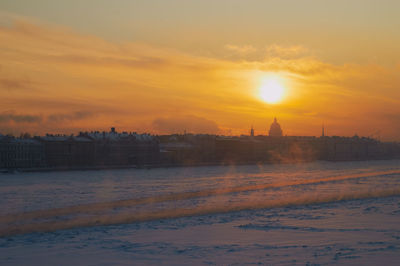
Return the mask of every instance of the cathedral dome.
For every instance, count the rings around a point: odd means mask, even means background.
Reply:
[[[282,130],[279,123],[278,123],[276,118],[274,118],[274,122],[271,124],[269,132],[269,136],[282,136]]]

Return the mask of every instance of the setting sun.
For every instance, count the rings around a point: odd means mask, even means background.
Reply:
[[[275,104],[281,102],[284,96],[285,92],[285,88],[284,86],[278,77],[269,77],[262,80],[261,85],[259,88],[259,97],[264,101],[271,104]]]

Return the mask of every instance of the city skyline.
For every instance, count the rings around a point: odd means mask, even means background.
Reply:
[[[0,265],[320,265],[397,265],[400,257],[400,0],[206,0],[0,0]]]
[[[38,1],[34,3],[22,1],[3,1],[0,5],[0,95],[0,132],[18,135],[22,132],[41,135],[47,132],[68,134],[91,130],[106,130],[113,124],[123,131],[149,132],[153,134],[166,134],[184,132],[236,135],[247,134],[252,124],[256,132],[267,132],[274,117],[278,117],[287,135],[319,136],[323,123],[329,135],[348,136],[380,136],[383,141],[400,141],[400,115],[398,109],[400,98],[400,58],[398,29],[400,22],[396,12],[400,7],[397,1],[340,1],[321,3],[314,1],[300,1],[293,3],[271,1],[229,2],[196,1],[144,2],[119,0],[112,3],[106,1],[64,2]]]
[[[167,133],[163,133],[155,134],[148,131],[136,132],[138,131],[125,131],[127,130],[118,131],[118,128],[112,126],[107,129],[102,130],[98,130],[88,129],[77,132],[68,133],[66,132],[46,132],[42,134],[33,134],[27,131],[23,131],[18,134],[0,132],[0,137],[25,138],[31,138],[43,136],[65,136],[65,137],[91,133],[97,134],[98,133],[105,133],[126,134],[151,135],[155,136],[168,135],[207,135],[235,137],[246,136],[258,136],[291,137],[342,137],[346,138],[353,137],[361,137],[378,140],[379,142],[381,139],[379,133],[366,136],[359,136],[357,133],[352,136],[346,136],[330,135],[326,133],[325,125],[322,125],[320,134],[308,135],[300,136],[302,135],[289,135],[285,134],[281,127],[279,123],[277,123],[277,118],[275,117],[273,122],[268,126],[264,129],[257,129],[252,126],[249,128],[247,133],[238,135],[230,134],[231,135],[215,134],[208,132],[199,132],[188,131],[186,128],[181,131],[171,131]],[[270,133],[277,131],[276,124],[278,128],[278,133]]]

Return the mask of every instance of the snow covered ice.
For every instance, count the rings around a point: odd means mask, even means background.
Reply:
[[[318,162],[299,164],[225,166],[178,168],[138,169],[4,174],[0,175],[0,265],[7,265],[236,265],[259,264],[286,265],[332,265],[397,265],[400,257],[400,160],[384,161],[348,162]]]

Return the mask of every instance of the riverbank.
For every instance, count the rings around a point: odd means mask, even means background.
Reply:
[[[294,160],[272,161],[256,161],[236,162],[232,161],[216,162],[206,162],[202,163],[198,162],[176,163],[162,163],[156,164],[134,165],[108,165],[90,166],[68,167],[50,167],[30,168],[8,169],[0,169],[0,173],[8,173],[31,172],[53,172],[76,171],[97,171],[102,170],[125,169],[142,169],[165,168],[194,167],[218,166],[241,165],[261,165],[284,164],[291,164],[304,163],[316,161],[339,162],[352,162],[369,161],[392,160],[396,160],[400,159],[400,158],[386,158],[370,160],[297,160],[299,159]]]

